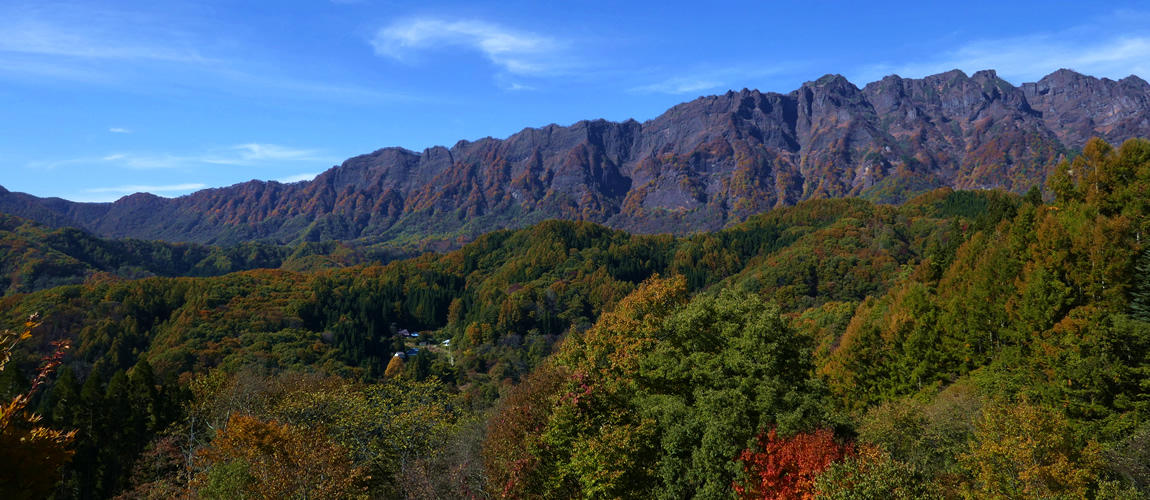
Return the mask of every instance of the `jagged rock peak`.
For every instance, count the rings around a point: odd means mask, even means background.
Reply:
[[[684,232],[713,229],[772,207],[818,197],[867,196],[878,201],[898,202],[913,194],[938,187],[1025,190],[1044,181],[1048,167],[1095,135],[1117,144],[1130,137],[1150,137],[1150,84],[1135,75],[1113,82],[1062,69],[1035,82],[1012,86],[991,69],[968,75],[957,69],[916,79],[892,74],[860,88],[839,74],[827,74],[785,94],[745,88],[684,102],[647,121],[610,122],[602,119],[524,129],[505,139],[485,138],[415,151],[392,146],[350,158],[309,181],[287,184],[254,181],[173,199],[134,194],[114,204],[87,204],[45,199],[0,189],[0,210],[56,226],[74,225],[108,236],[226,244],[258,237],[292,242],[299,238],[367,238],[378,241],[435,234],[465,235],[554,217],[590,220],[638,232]]]

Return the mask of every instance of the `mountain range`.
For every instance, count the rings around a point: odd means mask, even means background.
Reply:
[[[1120,80],[1100,79],[1063,69],[1032,83],[1013,86],[988,69],[969,76],[957,70],[916,80],[891,75],[860,89],[840,75],[827,75],[786,94],[744,89],[685,102],[646,122],[581,121],[572,125],[529,128],[502,140],[489,138],[416,152],[394,146],[349,159],[309,181],[290,183],[254,181],[168,199],[143,192],[110,203],[80,203],[7,191],[0,186],[0,211],[56,227],[78,227],[101,236],[226,245],[244,241],[288,242],[342,240],[449,249],[490,230],[525,226],[549,218],[588,220],[635,232],[679,234],[719,229],[759,212],[813,198],[857,196],[884,203],[899,203],[933,188],[1026,190],[1040,185],[1060,158],[1075,154],[1095,135],[1115,144],[1134,137],[1150,137],[1150,84],[1135,75]]]

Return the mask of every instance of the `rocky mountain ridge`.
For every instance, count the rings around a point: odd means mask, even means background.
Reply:
[[[1150,84],[1134,75],[1117,81],[1060,70],[1036,82],[1013,86],[988,70],[969,75],[957,70],[920,79],[889,76],[860,88],[838,75],[827,75],[787,94],[746,90],[699,98],[676,106],[648,122],[583,121],[572,125],[529,128],[502,140],[489,138],[416,152],[390,147],[346,160],[311,181],[287,184],[257,181],[200,191],[172,200],[140,192],[111,203],[78,203],[0,190],[0,211],[54,226],[76,226],[106,237],[127,237],[220,244],[259,239],[283,242],[338,239],[409,244],[432,242],[431,248],[449,248],[484,231],[521,226],[554,217],[595,221],[638,232],[686,232],[715,229],[753,214],[808,198],[860,196],[883,202],[900,202],[924,190],[947,186],[958,189],[997,188],[1020,192],[1043,183],[1049,167],[1096,135],[1116,144],[1133,137],[1150,137]]]

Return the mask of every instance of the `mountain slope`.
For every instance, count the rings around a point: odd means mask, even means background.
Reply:
[[[957,70],[920,79],[890,76],[859,89],[839,75],[827,75],[785,95],[747,90],[700,98],[674,107],[649,122],[583,121],[567,127],[554,125],[526,129],[504,140],[489,138],[416,152],[390,147],[350,159],[308,182],[287,184],[255,181],[170,199],[138,193],[109,204],[77,203],[0,191],[0,210],[54,226],[73,225],[107,236],[224,244],[267,238],[278,242],[362,239],[369,243],[421,244],[444,249],[492,229],[523,226],[549,218],[588,220],[632,231],[681,233],[717,229],[767,209],[813,198],[857,196],[895,204],[932,188],[1001,188],[1019,193],[1044,182],[1050,166],[1097,134],[1113,143],[1150,135],[1150,85],[1136,76],[1113,82],[1063,70],[1017,88],[987,70],[968,76]]]
[[[198,277],[218,276],[239,271],[263,268],[279,268],[294,271],[303,271],[393,260],[399,255],[370,248],[357,248],[335,241],[287,246],[250,242],[224,247],[130,239],[113,240],[100,238],[71,227],[55,229],[21,218],[0,213],[0,296],[31,292],[63,285],[144,278],[154,276],[177,277],[183,276]]]

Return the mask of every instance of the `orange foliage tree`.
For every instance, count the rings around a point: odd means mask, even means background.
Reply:
[[[780,437],[774,428],[765,435],[760,434],[759,441],[760,450],[745,449],[737,459],[743,462],[744,471],[748,477],[745,482],[734,484],[734,490],[741,500],[766,499],[784,500],[813,499],[815,491],[815,478],[833,463],[845,457],[855,455],[853,444],[837,442],[831,430],[821,429],[788,437]]]

